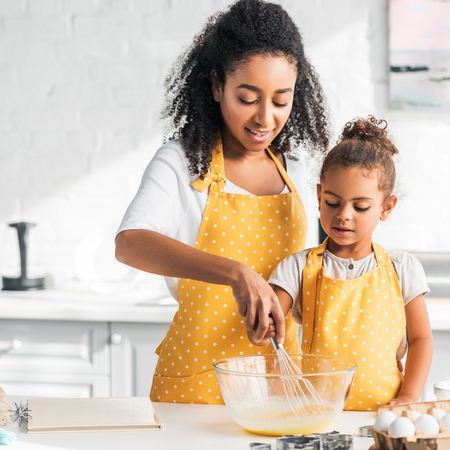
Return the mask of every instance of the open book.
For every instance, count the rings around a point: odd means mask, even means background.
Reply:
[[[162,426],[150,400],[148,397],[131,397],[127,398],[107,398],[33,399],[28,400],[28,408],[32,417],[28,421],[28,433],[58,433],[81,432],[122,431],[138,431],[161,430]]]

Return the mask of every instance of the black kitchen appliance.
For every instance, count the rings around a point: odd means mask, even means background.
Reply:
[[[29,229],[37,225],[36,224],[27,222],[20,222],[18,223],[10,223],[9,226],[17,229],[19,245],[20,255],[21,273],[19,277],[2,276],[3,284],[3,290],[22,291],[45,289],[45,277],[28,278],[27,273],[27,261],[28,235]]]

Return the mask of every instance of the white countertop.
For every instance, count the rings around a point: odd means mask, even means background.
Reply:
[[[163,431],[135,432],[117,432],[56,434],[27,434],[25,422],[20,429],[16,424],[10,423],[5,429],[15,432],[18,437],[17,443],[11,448],[17,450],[96,450],[102,449],[115,450],[135,449],[188,450],[248,450],[251,442],[269,443],[275,449],[276,438],[251,434],[240,427],[233,419],[224,406],[159,403],[153,403],[163,425]],[[350,412],[344,411],[332,425],[322,431],[330,431],[334,430],[354,436],[353,450],[367,450],[374,442],[372,438],[357,438],[358,426],[372,425],[376,417],[376,413],[368,412]],[[24,398],[14,397],[8,397],[9,403],[21,400],[25,403]]]
[[[125,294],[103,295],[57,290],[41,290],[24,292],[0,291],[0,318],[8,319],[91,321],[161,323],[170,323],[178,308],[176,301],[165,294],[155,293],[153,297],[147,294]],[[450,330],[450,299],[431,298],[427,296],[426,301],[432,330]]]
[[[166,294],[157,292],[153,295],[139,293],[135,294],[131,293],[108,295],[100,295],[74,291],[50,290],[24,291],[0,291],[0,318],[9,319],[88,321],[163,323],[170,323],[178,308],[177,302]]]

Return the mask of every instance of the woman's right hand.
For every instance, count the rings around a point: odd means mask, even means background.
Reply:
[[[248,332],[252,332],[254,342],[258,343],[265,337],[271,323],[275,323],[276,336],[278,343],[283,343],[285,334],[285,316],[278,300],[277,296],[271,287],[263,278],[247,265],[242,264],[242,268],[239,272],[235,282],[231,286],[233,290],[233,295],[238,307],[238,311],[241,316],[245,317],[245,327]]]
[[[255,342],[254,337],[255,332],[258,324],[256,323],[253,329],[247,331],[247,335],[250,342],[255,345],[260,346],[266,346],[270,344],[271,344],[270,339],[276,337],[276,332],[275,323],[272,316],[269,316],[269,326],[268,330],[265,335],[261,341]]]

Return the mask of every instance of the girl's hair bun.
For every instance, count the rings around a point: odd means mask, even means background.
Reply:
[[[349,122],[347,122],[342,132],[342,134],[339,138],[339,142],[356,139],[370,143],[375,148],[386,151],[392,156],[398,153],[398,149],[394,145],[389,138],[386,130],[387,126],[386,120],[378,120],[373,116],[369,116],[368,119],[357,118]]]
[[[324,160],[321,171],[320,178],[321,182],[324,180],[326,172],[336,167],[360,167],[368,171],[378,170],[379,174],[379,181],[378,186],[380,190],[384,191],[386,197],[390,196],[394,188],[396,175],[393,156],[399,152],[388,136],[386,129],[388,123],[384,120],[377,120],[374,116],[370,116],[366,119],[356,118],[346,124],[338,141],[336,146],[328,153]]]

